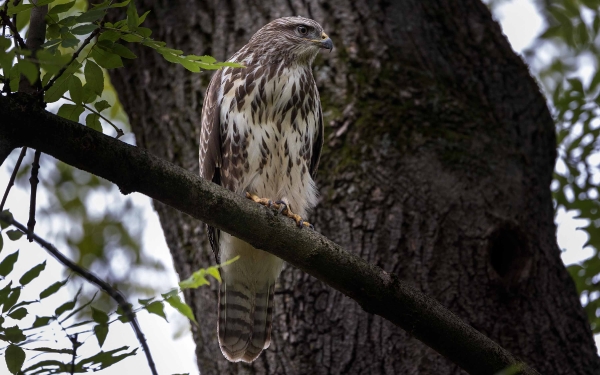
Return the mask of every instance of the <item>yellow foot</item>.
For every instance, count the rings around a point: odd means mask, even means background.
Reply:
[[[265,206],[269,208],[275,208],[278,213],[282,213],[286,216],[293,219],[300,228],[306,227],[314,230],[314,226],[308,222],[304,221],[301,216],[296,214],[291,211],[287,203],[283,201],[279,201],[273,202],[271,199],[258,197],[257,195],[247,192],[246,195],[247,198],[252,200],[255,202]]]

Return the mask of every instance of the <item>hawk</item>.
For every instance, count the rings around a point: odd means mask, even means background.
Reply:
[[[332,41],[316,21],[298,16],[275,19],[263,27],[236,53],[227,61],[243,64],[243,68],[225,67],[213,76],[204,99],[201,124],[199,159],[201,177],[223,186],[237,194],[244,195],[259,203],[274,207],[295,220],[299,227],[313,227],[302,219],[317,202],[317,193],[313,178],[316,172],[323,143],[323,123],[320,99],[311,68],[312,63],[321,48],[333,49]],[[239,260],[222,268],[219,298],[218,338],[222,353],[230,361],[253,362],[270,343],[275,282],[281,271],[283,261],[278,258],[226,233],[209,226],[208,235],[217,262],[222,263],[239,255]]]

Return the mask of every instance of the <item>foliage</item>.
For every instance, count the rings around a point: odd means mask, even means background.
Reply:
[[[563,208],[568,211],[576,211],[579,219],[585,219],[585,224],[580,229],[588,235],[588,242],[584,245],[594,249],[594,255],[580,264],[571,265],[568,269],[576,283],[594,332],[600,334],[600,258],[598,254],[600,247],[600,210],[598,186],[600,179],[600,117],[600,0],[547,0],[538,2],[539,8],[545,20],[546,27],[530,50],[525,55],[541,83],[551,104],[557,128],[558,159],[552,188],[556,210]]]
[[[152,31],[142,25],[150,12],[139,14],[132,0],[119,1],[109,0],[88,7],[84,0],[42,0],[34,1],[0,0],[0,85],[3,96],[22,90],[27,80],[42,103],[60,116],[88,127],[120,137],[125,134],[117,123],[127,121],[105,71],[118,68],[136,57],[127,45],[137,43],[156,51],[167,60],[195,73],[239,64],[221,63],[209,56],[184,55],[183,51],[167,47],[166,43],[151,38]],[[102,348],[113,322],[128,320],[119,309],[111,308],[106,295],[88,297],[80,288],[72,299],[56,307],[53,314],[32,319],[28,306],[40,303],[60,290],[63,286],[72,284],[71,277],[55,283],[42,291],[37,300],[20,300],[21,290],[35,284],[35,279],[45,270],[46,262],[36,265],[16,280],[13,270],[20,254],[18,250],[0,260],[0,304],[2,311],[0,318],[0,340],[8,344],[3,348],[8,367],[12,373],[47,373],[97,371],[136,353],[136,349],[124,347],[103,352]],[[101,194],[115,193],[116,189],[107,182],[63,164],[42,159],[42,185],[48,193],[44,205],[36,211],[47,222],[59,222],[56,239],[69,245],[83,266],[103,271],[107,278],[117,282],[119,277],[111,277],[110,264],[116,248],[132,253],[136,264],[160,270],[160,264],[144,258],[140,252],[140,229],[126,225],[127,219],[139,215],[131,204],[116,207],[106,204],[99,208],[93,201]],[[180,298],[178,289],[174,289],[157,299],[140,299],[136,312],[144,310],[167,319],[164,310],[165,303],[195,322],[190,308]],[[46,39],[39,49],[32,51],[27,49],[21,36],[31,29],[30,14],[40,6],[50,6],[45,19]],[[48,330],[59,330],[73,343],[70,348],[37,347],[37,340]],[[100,352],[88,358],[77,358],[78,335],[95,335]],[[209,284],[204,275],[211,275],[220,281],[217,266],[195,272],[195,281],[182,287],[195,287]],[[51,359],[41,360],[23,369],[27,351],[53,355]],[[0,238],[0,252],[4,239],[18,240],[23,233],[8,228]],[[17,185],[26,185],[31,166],[19,170]],[[105,18],[108,11],[120,12],[126,16],[118,22],[106,22]],[[123,290],[132,286],[132,279],[116,283]]]
[[[79,373],[104,369],[136,354],[137,349],[125,346],[104,351],[103,347],[112,324],[119,322],[126,324],[129,320],[120,307],[109,313],[92,306],[97,294],[87,301],[82,298],[81,286],[73,298],[52,308],[48,307],[55,301],[47,302],[66,285],[74,282],[75,277],[69,277],[44,288],[35,284],[36,280],[46,268],[46,261],[41,262],[19,276],[12,272],[21,252],[18,250],[0,258],[0,307],[0,341],[7,343],[0,351],[4,349],[4,356],[8,369],[14,374],[38,374]],[[134,314],[144,311],[161,317],[166,320],[165,303],[196,323],[190,307],[180,300],[181,291],[175,288],[157,298],[138,299],[139,306],[133,309]],[[236,261],[237,257],[225,263],[196,271],[188,280],[180,283],[181,288],[196,288],[202,285],[210,285],[204,275],[211,275],[220,282],[218,268]],[[94,336],[99,352],[84,358],[77,357],[77,350],[84,345],[93,345],[86,337]],[[12,241],[18,241],[22,236],[21,231],[9,229],[3,224],[1,238],[5,235]],[[38,298],[29,300],[21,298],[27,288],[42,289]],[[53,313],[34,317],[30,312],[34,306],[44,304],[43,311],[53,311]],[[54,344],[50,343],[40,344],[43,335],[48,336],[50,330],[54,337],[63,336],[66,340],[53,340]],[[39,352],[30,362],[37,361],[24,367],[27,351],[31,354]],[[80,312],[87,312],[90,318],[82,320],[77,317]]]

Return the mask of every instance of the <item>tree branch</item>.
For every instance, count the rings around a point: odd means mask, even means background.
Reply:
[[[26,146],[37,149],[73,166],[109,180],[118,185],[123,193],[139,192],[160,201],[209,224],[234,235],[258,248],[268,251],[338,290],[358,302],[365,311],[379,315],[405,330],[471,374],[492,374],[521,362],[500,346],[467,324],[440,304],[391,274],[346,251],[315,231],[297,228],[292,220],[274,215],[273,211],[201,178],[196,174],[185,170],[153,155],[143,149],[126,144],[83,126],[27,105],[29,99],[20,94],[9,97],[0,97],[0,138],[10,139],[16,146]],[[524,367],[520,374],[538,374],[535,370]]]
[[[75,272],[79,275],[105,292],[116,301],[118,305],[122,310],[124,314],[128,319],[145,354],[150,368],[153,375],[158,375],[157,370],[145,338],[130,305],[119,291],[84,268],[71,261],[54,247],[54,246],[33,233],[32,236],[33,240],[45,249],[62,264]],[[14,226],[23,232],[28,234],[28,229],[23,225],[13,219],[11,215],[6,215],[0,212],[0,220],[10,224]],[[73,356],[75,356],[75,342],[74,345],[74,352]]]
[[[11,189],[14,184],[15,179],[23,159],[24,159],[25,155],[26,155],[27,147],[23,147],[14,168],[12,173],[8,184],[5,191],[4,195],[0,204],[0,212],[2,212],[8,196]]]

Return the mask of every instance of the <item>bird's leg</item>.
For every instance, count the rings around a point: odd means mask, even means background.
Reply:
[[[310,229],[314,230],[314,226],[308,222],[304,221],[300,215],[293,213],[286,202],[279,200],[281,201],[276,201],[274,205],[272,206],[279,209],[279,213],[283,212],[286,216],[293,219],[300,228],[306,227]],[[276,207],[274,206],[279,205],[280,207]]]
[[[270,208],[273,204],[272,200],[271,200],[267,198],[261,198],[254,194],[247,192],[246,191],[246,196],[247,198],[252,200],[255,202]]]
[[[274,202],[270,199],[266,198],[262,198],[252,193],[246,192],[246,197],[256,202],[269,208],[275,208],[277,211],[277,215],[282,213],[288,217],[292,218],[300,228],[306,227],[314,230],[314,226],[311,224],[303,220],[301,216],[294,213],[290,210],[289,205],[285,201],[281,200]]]

